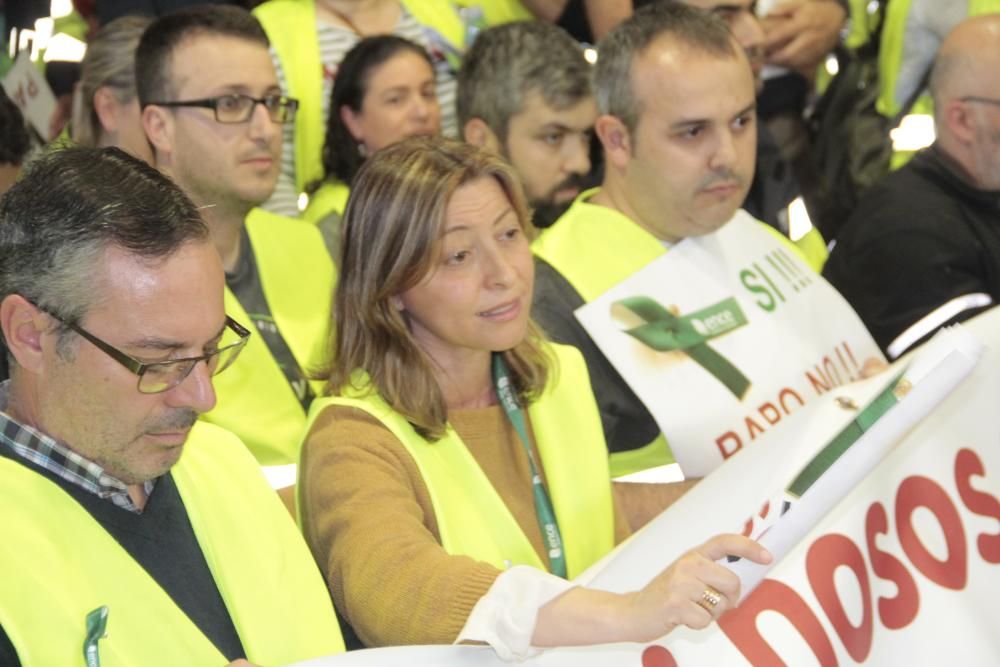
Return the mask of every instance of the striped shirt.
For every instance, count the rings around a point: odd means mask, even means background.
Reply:
[[[438,49],[434,48],[427,28],[418,22],[405,8],[401,8],[401,16],[393,33],[423,46],[430,54],[435,66],[437,96],[441,111],[442,133],[446,136],[457,136],[457,124],[455,106],[457,84],[456,73]],[[320,58],[324,72],[321,100],[323,119],[328,118],[330,99],[337,67],[345,55],[362,38],[349,28],[319,22],[317,26]],[[269,200],[263,204],[262,208],[281,215],[297,217],[299,213],[295,166],[294,123],[287,123],[282,126],[282,137],[283,143],[280,175],[274,192]],[[287,80],[281,63],[275,50],[272,46],[270,50],[281,90],[288,91]]]
[[[10,384],[11,380],[0,383],[0,447],[44,469],[102,499],[109,500],[116,506],[141,515],[141,510],[132,500],[128,493],[128,486],[123,482],[111,476],[99,465],[81,456],[62,443],[29,426],[19,423],[7,413]],[[152,493],[156,479],[145,481],[144,486],[147,496]]]

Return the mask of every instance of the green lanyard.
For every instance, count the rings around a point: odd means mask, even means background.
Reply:
[[[543,541],[547,547],[552,573],[563,578],[567,577],[566,560],[562,545],[562,540],[551,502],[538,473],[527,433],[523,411],[512,388],[507,368],[500,353],[494,353],[492,357],[492,374],[498,399],[506,414],[517,432],[525,450],[529,464],[532,480],[535,509],[542,532]]]

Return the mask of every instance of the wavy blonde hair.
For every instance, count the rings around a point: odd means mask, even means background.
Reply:
[[[445,434],[447,409],[429,357],[415,342],[404,314],[393,303],[393,298],[420,283],[434,268],[444,227],[446,207],[458,187],[481,178],[494,178],[505,193],[525,233],[531,236],[530,214],[522,188],[512,169],[499,157],[460,141],[433,137],[413,137],[383,149],[367,160],[356,176],[345,212],[340,261],[329,350],[332,361],[325,375],[327,394],[341,395],[346,390],[375,391],[423,435],[434,440]],[[527,335],[515,348],[503,352],[518,393],[526,403],[536,398],[544,387],[554,360],[546,353],[541,332],[530,320]],[[368,386],[357,386],[357,369],[368,373]]]

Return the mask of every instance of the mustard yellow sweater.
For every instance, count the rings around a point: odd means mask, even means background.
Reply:
[[[486,563],[447,554],[442,547],[430,497],[416,465],[402,444],[379,422],[361,410],[331,405],[317,418],[305,442],[299,475],[302,524],[305,537],[325,576],[337,610],[347,619],[367,646],[453,643],[478,599],[485,594],[501,571]],[[518,437],[499,405],[486,408],[449,411],[450,421],[523,530],[544,563],[548,563],[533,502],[528,461]],[[615,511],[616,543],[628,535],[628,522],[616,506]]]

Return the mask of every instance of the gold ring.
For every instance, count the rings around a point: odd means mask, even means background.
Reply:
[[[711,587],[706,587],[697,603],[700,606],[711,614],[722,599],[722,593]]]

